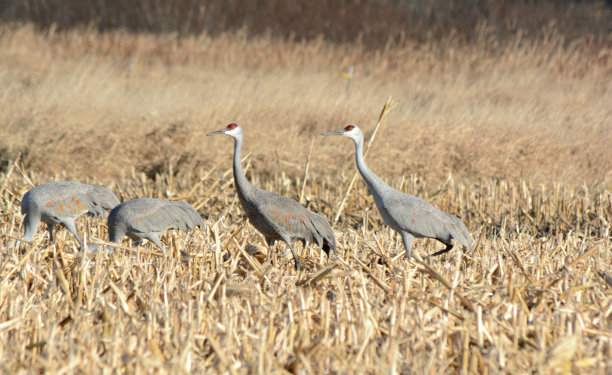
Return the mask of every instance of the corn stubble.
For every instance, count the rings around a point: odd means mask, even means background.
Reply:
[[[426,262],[406,260],[400,238],[372,211],[373,202],[362,182],[357,183],[336,227],[339,250],[328,262],[315,248],[298,249],[304,270],[296,275],[289,257],[280,257],[272,267],[262,238],[245,222],[231,187],[231,173],[219,169],[195,189],[197,181],[178,181],[166,174],[153,183],[143,175],[119,181],[124,199],[140,196],[144,189],[152,196],[164,196],[169,190],[197,205],[203,200],[208,230],[185,235],[172,231],[162,238],[173,254],[165,259],[148,245],[138,249],[124,248],[111,255],[101,253],[83,258],[66,230],[58,231],[56,247],[49,247],[43,230],[23,249],[5,248],[0,258],[0,331],[3,372],[73,370],[90,373],[114,369],[128,374],[156,370],[187,372],[345,372],[515,372],[586,371],[605,374],[611,367],[610,325],[612,321],[612,287],[607,280],[612,273],[610,244],[611,192],[593,193],[556,186],[516,184],[487,180],[467,186],[449,179],[443,186],[429,186],[417,177],[395,183],[408,192],[432,192],[426,197],[444,210],[461,214],[475,237],[474,255],[451,252],[447,257]],[[30,185],[15,171],[6,177],[2,200],[1,246],[22,235],[18,198]],[[310,181],[305,195],[316,209],[331,217],[342,198],[349,181],[331,177]],[[89,229],[89,241],[102,242],[107,235],[103,220],[81,219],[79,230]],[[435,241],[419,240],[415,249],[420,258],[435,251]],[[284,184],[269,178],[268,185]],[[297,180],[289,182],[296,188],[302,184]]]

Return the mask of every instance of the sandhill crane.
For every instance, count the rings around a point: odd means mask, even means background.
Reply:
[[[445,244],[446,248],[431,255],[434,256],[451,251],[453,239],[471,251],[472,245],[470,233],[461,220],[454,216],[438,209],[428,202],[412,195],[406,194],[394,189],[368,169],[363,159],[363,135],[360,129],[355,125],[348,125],[344,129],[323,133],[323,135],[341,135],[352,139],[355,145],[356,161],[357,168],[364,179],[373,197],[377,208],[385,223],[400,234],[409,260],[411,257],[411,249],[415,238],[433,238]]]
[[[300,270],[300,263],[291,244],[292,241],[301,240],[305,247],[307,241],[317,243],[329,257],[330,250],[336,251],[336,240],[331,226],[324,217],[308,210],[292,199],[255,187],[249,183],[244,174],[240,162],[240,154],[243,142],[243,133],[241,128],[237,123],[232,123],[223,129],[209,133],[208,136],[220,134],[225,134],[234,138],[233,172],[235,185],[239,200],[247,217],[251,223],[265,238],[268,245],[271,250],[276,240],[282,240],[288,245],[294,258],[296,271]]]
[[[152,198],[141,198],[123,202],[114,208],[110,213],[108,219],[109,238],[111,242],[120,243],[125,235],[136,240],[136,247],[143,238],[152,242],[165,254],[167,254],[159,239],[160,234],[170,229],[177,229],[185,231],[190,231],[196,227],[205,228],[204,222],[195,209],[185,201],[169,201]]]
[[[24,223],[24,240],[30,242],[36,233],[41,220],[46,223],[50,238],[50,243],[54,244],[54,225],[60,224],[67,228],[75,237],[81,245],[83,251],[83,242],[77,232],[75,225],[75,219],[86,213],[94,217],[104,217],[107,211],[119,204],[117,197],[106,187],[102,185],[91,185],[68,181],[57,181],[47,183],[34,187],[25,194],[21,202],[21,213],[25,214]]]

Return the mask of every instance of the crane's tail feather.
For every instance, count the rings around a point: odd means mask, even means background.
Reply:
[[[172,204],[168,210],[168,215],[169,215],[174,227],[181,230],[186,231],[192,230],[196,227],[205,228],[204,222],[202,218],[192,206],[186,202],[182,201],[177,201]]]
[[[87,195],[90,201],[90,204],[87,208],[90,213],[94,216],[99,217],[103,217],[106,215],[106,211],[111,210],[120,203],[117,197],[106,186],[99,184],[94,185],[90,185],[91,187]]]
[[[336,252],[336,241],[334,233],[332,228],[328,221],[324,217],[320,215],[315,213],[311,213],[310,218],[307,224],[308,224],[311,233],[312,233],[314,242],[318,244],[327,255],[329,257],[331,251]]]
[[[453,239],[454,239],[462,245],[471,252],[473,251],[472,243],[472,239],[469,231],[462,221],[458,218],[452,215],[448,214],[450,218],[450,226],[449,231]]]

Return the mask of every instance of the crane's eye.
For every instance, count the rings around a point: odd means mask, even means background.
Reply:
[[[239,126],[235,123],[232,123],[228,125],[227,128],[227,129],[232,130],[237,128]]]
[[[353,125],[349,125],[345,127],[344,130],[347,131],[351,131],[356,127]]]

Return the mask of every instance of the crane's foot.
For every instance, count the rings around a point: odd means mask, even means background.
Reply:
[[[99,249],[99,245],[89,244],[88,245],[85,249],[84,245],[79,248],[80,253],[88,255],[97,253]]]
[[[17,240],[10,240],[4,247],[4,249],[13,249],[11,248],[19,249],[21,245],[21,241]]]
[[[96,244],[89,243],[85,249],[82,245],[79,250],[82,254],[91,255],[96,253],[100,250],[101,250],[105,253],[110,255],[114,253],[115,251],[117,249],[111,246],[104,246]]]

